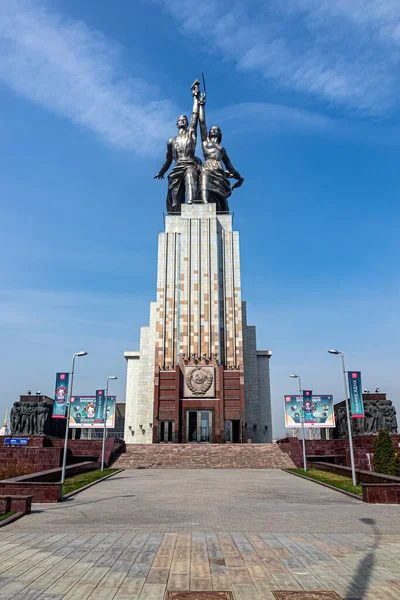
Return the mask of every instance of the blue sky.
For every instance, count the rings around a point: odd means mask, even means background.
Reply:
[[[290,372],[301,374],[304,387],[343,398],[339,359],[326,353],[331,346],[345,351],[348,368],[362,370],[363,386],[387,392],[400,411],[398,376],[399,340],[399,189],[400,5],[397,0],[300,0],[237,2],[177,0],[152,1],[0,0],[0,114],[1,284],[0,295],[1,376],[0,417],[27,388],[53,396],[55,372],[69,369],[72,353],[85,348],[89,354],[76,365],[75,392],[87,394],[103,386],[108,374],[119,376],[111,391],[125,399],[125,350],[138,348],[140,326],[148,323],[149,302],[155,299],[157,232],[162,230],[166,183],[152,180],[164,159],[166,139],[174,134],[176,116],[191,109],[190,83],[204,71],[207,82],[207,119],[220,125],[231,161],[246,179],[241,189],[234,192],[231,205],[241,237],[242,287],[250,324],[257,324],[259,349],[272,349],[271,370],[275,435],[283,434],[283,394],[296,392],[296,382],[287,378]]]

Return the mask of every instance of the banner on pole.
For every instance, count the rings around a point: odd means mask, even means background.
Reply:
[[[66,418],[66,412],[68,393],[69,373],[57,373],[56,376],[55,394],[53,407],[53,411],[52,418]]]
[[[104,389],[102,390],[96,390],[96,407],[95,418],[94,416],[95,423],[101,423],[104,427],[104,420],[103,422],[104,414],[104,405],[105,395],[105,391]]]
[[[303,396],[297,395],[288,395],[284,396],[285,414],[285,427],[294,429],[302,427],[301,420],[302,415],[301,412],[304,405],[304,427],[309,429],[314,428],[331,428],[335,427],[335,421],[333,405],[333,395],[313,395],[304,397],[304,391]],[[306,408],[305,402],[309,403]]]
[[[75,396],[71,398],[70,427],[77,428],[104,428],[104,422],[103,418],[104,412],[104,403],[105,397],[104,390],[98,390],[103,392],[100,396],[97,392],[95,396]],[[107,400],[106,415],[106,428],[115,428],[116,396],[108,396]]]
[[[365,418],[364,409],[362,395],[361,376],[361,372],[357,371],[348,371],[348,377],[350,398],[350,402],[351,412],[352,418]]]

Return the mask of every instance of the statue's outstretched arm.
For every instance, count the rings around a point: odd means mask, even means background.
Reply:
[[[189,129],[196,135],[197,126],[199,115],[199,107],[198,96],[199,92],[196,91],[198,90],[193,90],[193,104],[192,113],[190,121]]]
[[[244,181],[244,179],[240,174],[234,167],[230,160],[225,148],[223,148],[222,151],[222,160],[227,170],[227,176],[230,178],[236,179],[237,181],[231,189],[235,189],[241,186]]]
[[[173,159],[172,150],[172,139],[168,140],[166,156],[163,164],[159,171],[153,178],[154,179],[164,179],[164,176],[167,171],[171,165]]]
[[[207,131],[206,119],[205,114],[205,96],[202,96],[199,101],[199,116],[200,130],[202,143],[206,141],[208,136]]]

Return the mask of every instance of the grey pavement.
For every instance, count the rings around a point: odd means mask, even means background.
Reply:
[[[57,505],[34,505],[33,513],[6,527],[0,528],[0,600],[31,600],[91,599],[140,600],[162,600],[167,589],[232,590],[236,600],[273,600],[272,590],[334,590],[346,599],[379,600],[400,598],[400,506],[366,505],[359,501],[280,471],[250,470],[127,470]]]

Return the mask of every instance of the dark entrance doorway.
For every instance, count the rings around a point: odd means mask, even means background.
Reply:
[[[212,440],[212,411],[190,410],[187,413],[187,443],[210,443]]]
[[[225,437],[227,443],[241,443],[240,428],[240,420],[225,420]]]

